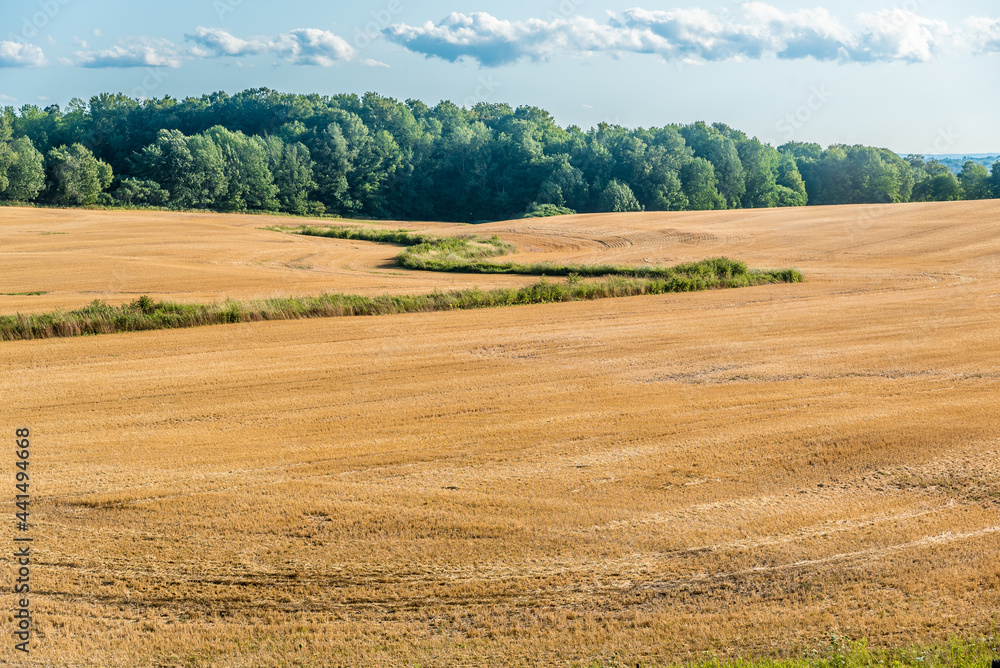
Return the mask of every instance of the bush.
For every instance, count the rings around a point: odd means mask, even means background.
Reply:
[[[521,217],[523,219],[549,217],[567,215],[572,215],[577,213],[575,210],[553,204],[544,204],[532,203]]]
[[[119,186],[112,194],[116,202],[126,205],[139,205],[166,206],[170,199],[170,193],[154,181],[131,178],[126,178],[120,182]]]

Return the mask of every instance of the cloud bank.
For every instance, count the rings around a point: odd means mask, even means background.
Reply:
[[[181,67],[186,60],[222,57],[241,58],[269,53],[287,64],[328,67],[358,58],[358,51],[342,38],[328,31],[308,28],[290,31],[274,38],[260,37],[242,38],[220,29],[200,27],[186,37],[187,45],[179,45],[165,39],[153,39],[141,37],[123,39],[118,45],[105,49],[92,49],[84,42],[79,42],[82,49],[75,52],[76,64],[88,68]],[[4,62],[3,43],[0,43],[0,67]]]
[[[808,59],[849,63],[928,62],[954,46],[970,46],[978,53],[1000,52],[1000,20],[984,18],[966,20],[959,28],[897,8],[859,14],[846,23],[823,7],[786,12],[760,1],[742,3],[737,10],[676,9],[667,11],[636,8],[612,15],[604,22],[580,16],[506,21],[483,12],[453,13],[438,23],[428,22],[421,25],[395,24],[384,30],[385,38],[414,52],[454,62],[466,57],[490,68],[520,61],[542,62],[557,54],[582,55],[604,53],[616,56],[625,53],[655,54],[668,61],[699,63],[750,60],[772,56],[782,59]]]
[[[635,7],[600,20],[578,15],[559,15],[515,21],[504,20],[484,12],[452,13],[438,23],[388,25],[381,36],[413,53],[453,62],[468,59],[490,68],[518,62],[545,62],[558,55],[571,56],[649,54],[667,61],[695,64],[748,61],[769,58],[847,63],[925,63],[950,52],[980,55],[1000,54],[1000,18],[973,16],[954,26],[898,8],[861,13],[844,20],[823,7],[783,11],[761,0],[752,0],[733,8],[650,10]],[[185,61],[210,58],[243,58],[266,55],[290,65],[328,67],[350,61],[368,67],[389,67],[385,64],[362,56],[360,50],[333,32],[316,28],[302,28],[271,37],[240,37],[222,29],[199,26],[179,45],[165,39],[126,38],[110,48],[96,49],[79,40],[74,62],[62,58],[60,62],[89,68],[180,67]],[[35,67],[47,64],[44,54],[36,45],[0,40],[0,67]]]

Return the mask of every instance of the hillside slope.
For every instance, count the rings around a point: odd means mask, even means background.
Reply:
[[[479,311],[251,324],[123,335],[0,344],[4,427],[30,425],[35,439],[38,645],[37,665],[492,665],[645,664],[705,657],[796,653],[825,644],[831,632],[886,645],[992,632],[1000,602],[1000,334],[1000,202],[591,216],[494,223],[471,231],[499,234],[531,259],[671,263],[724,254],[756,266],[798,266],[808,277],[804,284]],[[331,289],[408,290],[515,278],[397,273],[382,266],[394,249],[326,239],[289,239],[256,229],[271,222],[260,218],[0,209],[4,292],[52,288],[51,296],[0,298],[0,310],[63,305],[148,292],[202,298]],[[121,283],[93,287],[101,268],[122,261]],[[300,261],[321,267],[313,274],[278,267]]]

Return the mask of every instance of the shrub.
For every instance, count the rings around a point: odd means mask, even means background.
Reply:
[[[544,204],[532,203],[521,217],[522,219],[549,217],[565,215],[572,215],[577,213],[575,210],[549,203]]]

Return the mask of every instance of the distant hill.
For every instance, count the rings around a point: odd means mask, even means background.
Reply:
[[[948,167],[951,171],[957,175],[961,172],[966,161],[972,161],[990,167],[995,163],[1000,161],[1000,154],[978,153],[980,154],[949,154],[927,155],[924,156],[927,161],[935,159]]]

